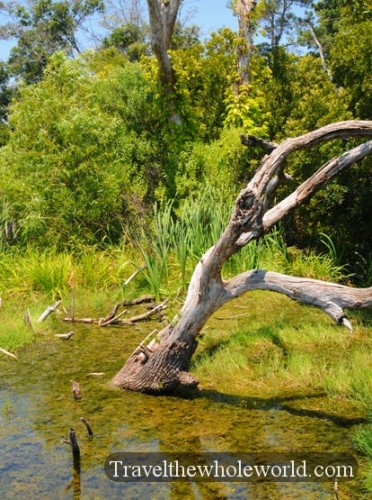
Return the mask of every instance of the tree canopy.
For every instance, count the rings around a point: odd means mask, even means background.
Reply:
[[[231,2],[238,15],[236,32],[226,28],[201,39],[197,28],[176,17],[181,2],[149,1],[150,17],[138,1],[106,5],[97,0],[78,2],[43,0],[2,5],[8,14],[8,21],[0,29],[2,39],[13,37],[16,43],[9,56],[0,66],[0,170],[2,179],[3,219],[14,221],[17,228],[17,244],[29,242],[40,245],[72,245],[76,242],[94,244],[117,243],[135,222],[145,227],[154,203],[175,199],[175,210],[183,205],[184,199],[204,190],[207,184],[225,193],[225,180],[229,178],[232,192],[242,186],[258,167],[261,152],[254,146],[248,150],[239,142],[239,134],[254,134],[273,142],[304,133],[332,122],[353,119],[365,119],[371,116],[371,33],[370,10],[366,2],[321,1],[313,6],[307,2]],[[371,207],[370,159],[365,159],[340,176],[284,224],[288,242],[304,247],[319,247],[319,234],[325,233],[340,247],[345,260],[352,263],[369,256],[372,234],[367,214]],[[287,167],[295,183],[304,180],[314,166],[343,151],[342,140],[293,155]],[[82,50],[81,31],[93,15],[101,15],[107,30],[95,49]],[[159,55],[164,58],[171,86],[164,87],[164,68],[159,62]],[[250,78],[242,80],[243,65]],[[158,48],[159,32],[164,46]],[[291,186],[281,186],[284,195]]]

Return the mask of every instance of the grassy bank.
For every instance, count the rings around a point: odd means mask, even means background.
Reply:
[[[141,230],[127,237],[125,245],[104,250],[90,247],[76,249],[73,253],[58,252],[52,249],[41,251],[33,249],[8,249],[0,254],[0,274],[2,305],[0,312],[0,347],[14,353],[25,343],[33,340],[35,335],[59,333],[61,321],[56,317],[40,326],[35,322],[45,308],[58,298],[63,298],[62,307],[69,314],[73,306],[77,315],[98,317],[106,314],[117,301],[147,293],[171,298],[169,317],[179,310],[195,264],[207,248],[216,240],[229,216],[229,205],[199,201],[195,203],[187,202],[177,210],[178,218],[171,216],[174,209],[171,202],[155,213],[151,231]],[[303,306],[277,294],[256,291],[220,309],[207,324],[192,366],[203,387],[232,394],[264,398],[281,398],[298,395],[325,394],[329,397],[329,406],[321,411],[358,413],[364,416],[372,409],[372,317],[370,313],[350,313],[355,332],[338,327],[321,311]],[[325,239],[324,253],[320,255],[287,246],[282,233],[278,231],[259,242],[250,244],[224,266],[224,275],[229,276],[247,269],[260,268],[296,275],[334,281],[347,279],[329,240]],[[365,470],[365,487],[372,492],[372,427],[367,425],[355,431],[355,446],[368,458]],[[143,265],[147,268],[126,286],[124,280]],[[28,309],[35,331],[24,322],[23,317]],[[214,206],[223,207],[220,211],[213,211]]]

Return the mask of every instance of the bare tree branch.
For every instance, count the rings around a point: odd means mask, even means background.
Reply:
[[[247,187],[257,190],[258,196],[263,194],[269,181],[291,153],[312,147],[318,144],[324,143],[337,138],[343,138],[360,137],[372,135],[372,121],[365,121],[353,120],[334,123],[298,137],[288,139],[278,146],[268,157],[264,158],[259,169]]]
[[[341,157],[335,158],[324,165],[312,176],[301,184],[293,193],[283,200],[270,210],[263,216],[263,226],[265,233],[277,222],[281,220],[291,210],[299,206],[305,202],[337,175],[342,170],[372,153],[372,141],[368,141],[342,155]]]
[[[272,291],[284,294],[292,299],[308,305],[314,306],[321,309],[335,320],[337,324],[344,324],[350,328],[350,323],[342,320],[347,319],[344,309],[363,309],[372,308],[372,288],[359,289],[313,279],[293,277],[273,272],[269,272],[261,270],[256,270],[243,273],[229,280],[225,285],[225,296],[227,301],[240,296],[247,291],[258,290],[265,290]]]
[[[308,28],[311,36],[314,42],[317,47],[322,64],[323,68],[327,75],[330,81],[333,82],[333,77],[331,72],[326,62],[324,55],[322,46],[319,40],[316,35],[312,26],[310,23],[307,23]],[[337,91],[337,87],[335,86],[336,91]]]

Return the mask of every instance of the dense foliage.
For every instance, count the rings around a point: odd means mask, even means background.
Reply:
[[[291,11],[281,20],[282,2],[260,3],[251,26],[256,34],[262,26],[264,43],[257,44],[250,59],[249,83],[241,85],[236,60],[237,34],[225,28],[201,42],[196,28],[177,25],[170,54],[175,75],[178,112],[183,124],[176,129],[168,127],[166,102],[159,83],[157,62],[152,58],[148,25],[127,21],[117,24],[104,39],[100,48],[71,59],[78,51],[78,30],[84,19],[104,8],[98,0],[73,3],[38,0],[20,8],[13,7],[13,30],[18,26],[18,42],[7,63],[0,63],[0,135],[0,166],[2,206],[1,219],[8,229],[2,237],[4,243],[15,245],[33,244],[43,247],[119,243],[125,235],[151,231],[148,217],[154,205],[172,199],[173,217],[177,216],[186,198],[203,193],[208,185],[228,201],[254,171],[263,152],[240,145],[239,133],[252,133],[274,141],[300,134],[334,121],[353,118],[369,119],[371,112],[371,22],[367,2],[321,1],[316,6],[316,18],[307,13],[302,20]],[[371,212],[370,160],[366,160],[342,175],[287,221],[285,226],[288,243],[304,247],[322,247],[320,234],[324,233],[331,237],[340,261],[352,263],[350,271],[359,272],[368,265],[372,236],[369,220]],[[300,182],[328,159],[343,152],[345,144],[340,141],[295,157],[287,167],[295,182]],[[290,49],[298,27],[298,40],[307,48],[299,53]],[[310,21],[322,55],[306,29]],[[308,2],[297,3],[309,7]]]

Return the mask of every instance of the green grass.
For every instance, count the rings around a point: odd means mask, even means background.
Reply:
[[[229,393],[267,398],[299,394],[326,393],[329,399],[329,412],[352,408],[365,413],[372,408],[372,354],[371,315],[367,313],[351,313],[354,333],[337,326],[322,312],[314,308],[305,307],[278,294],[255,291],[225,306],[207,323],[192,365],[192,370],[204,386]],[[205,250],[217,239],[229,217],[230,206],[216,203],[211,193],[207,191],[199,199],[187,202],[179,209],[175,218],[172,202],[155,211],[152,229],[141,240],[125,246],[102,249],[83,247],[70,254],[47,249],[43,251],[6,249],[0,252],[0,296],[4,300],[0,312],[0,347],[15,353],[22,345],[33,340],[36,335],[48,333],[49,326],[35,324],[40,313],[58,297],[63,298],[63,305],[68,313],[73,299],[80,316],[99,316],[108,312],[114,303],[125,298],[151,292],[159,299],[164,296],[174,297],[185,292],[195,264]],[[227,277],[248,269],[261,268],[294,275],[336,281],[345,279],[337,252],[329,239],[325,239],[327,252],[320,255],[287,246],[282,233],[278,230],[258,243],[252,242],[224,266],[223,273]],[[357,448],[371,459],[372,426],[368,426],[354,434]],[[28,308],[31,312],[36,334],[24,324],[23,315]],[[123,283],[133,272],[144,264],[148,267],[127,286]],[[366,465],[365,477],[366,485],[372,490],[372,474]],[[214,210],[214,206],[221,206],[221,210]],[[50,321],[58,324],[58,317]]]
[[[365,461],[362,465],[362,475],[363,473],[362,488],[366,491],[367,495],[372,492],[372,422],[371,424],[357,428],[353,433],[354,444],[355,444],[357,450],[367,457]]]
[[[355,330],[352,334],[345,328],[338,327],[319,310],[303,306],[277,294],[257,291],[225,306],[207,324],[194,365],[197,374],[210,384],[214,377],[219,380],[221,373],[225,374],[224,387],[234,388],[237,376],[236,366],[242,367],[245,374],[245,387],[253,393],[264,392],[271,393],[274,386],[278,392],[298,390],[314,390],[325,391],[330,397],[341,396],[367,409],[372,407],[372,341],[369,327],[365,326],[357,314],[353,319]],[[239,380],[239,387],[243,386]]]
[[[274,293],[256,291],[226,305],[216,313],[206,326],[193,362],[192,371],[199,378],[202,387],[209,388],[228,394],[270,399],[301,395],[300,407],[346,417],[358,415],[363,416],[371,415],[372,403],[372,356],[371,313],[350,313],[354,329],[353,333],[334,324],[322,311],[301,305]],[[361,467],[362,487],[368,494],[372,492],[372,425],[368,424],[353,432],[355,446],[366,458]],[[326,395],[319,398],[305,398],[314,394]]]
[[[29,301],[23,301],[22,298],[18,297],[17,301],[4,299],[2,302],[2,306],[0,309],[0,347],[12,353],[16,353],[17,349],[27,342],[31,342],[40,331],[36,325],[36,321],[42,311],[40,309],[39,305],[35,302],[34,298],[30,297]],[[34,326],[34,331],[26,324],[23,318],[28,309]],[[0,356],[5,356],[1,352]]]

